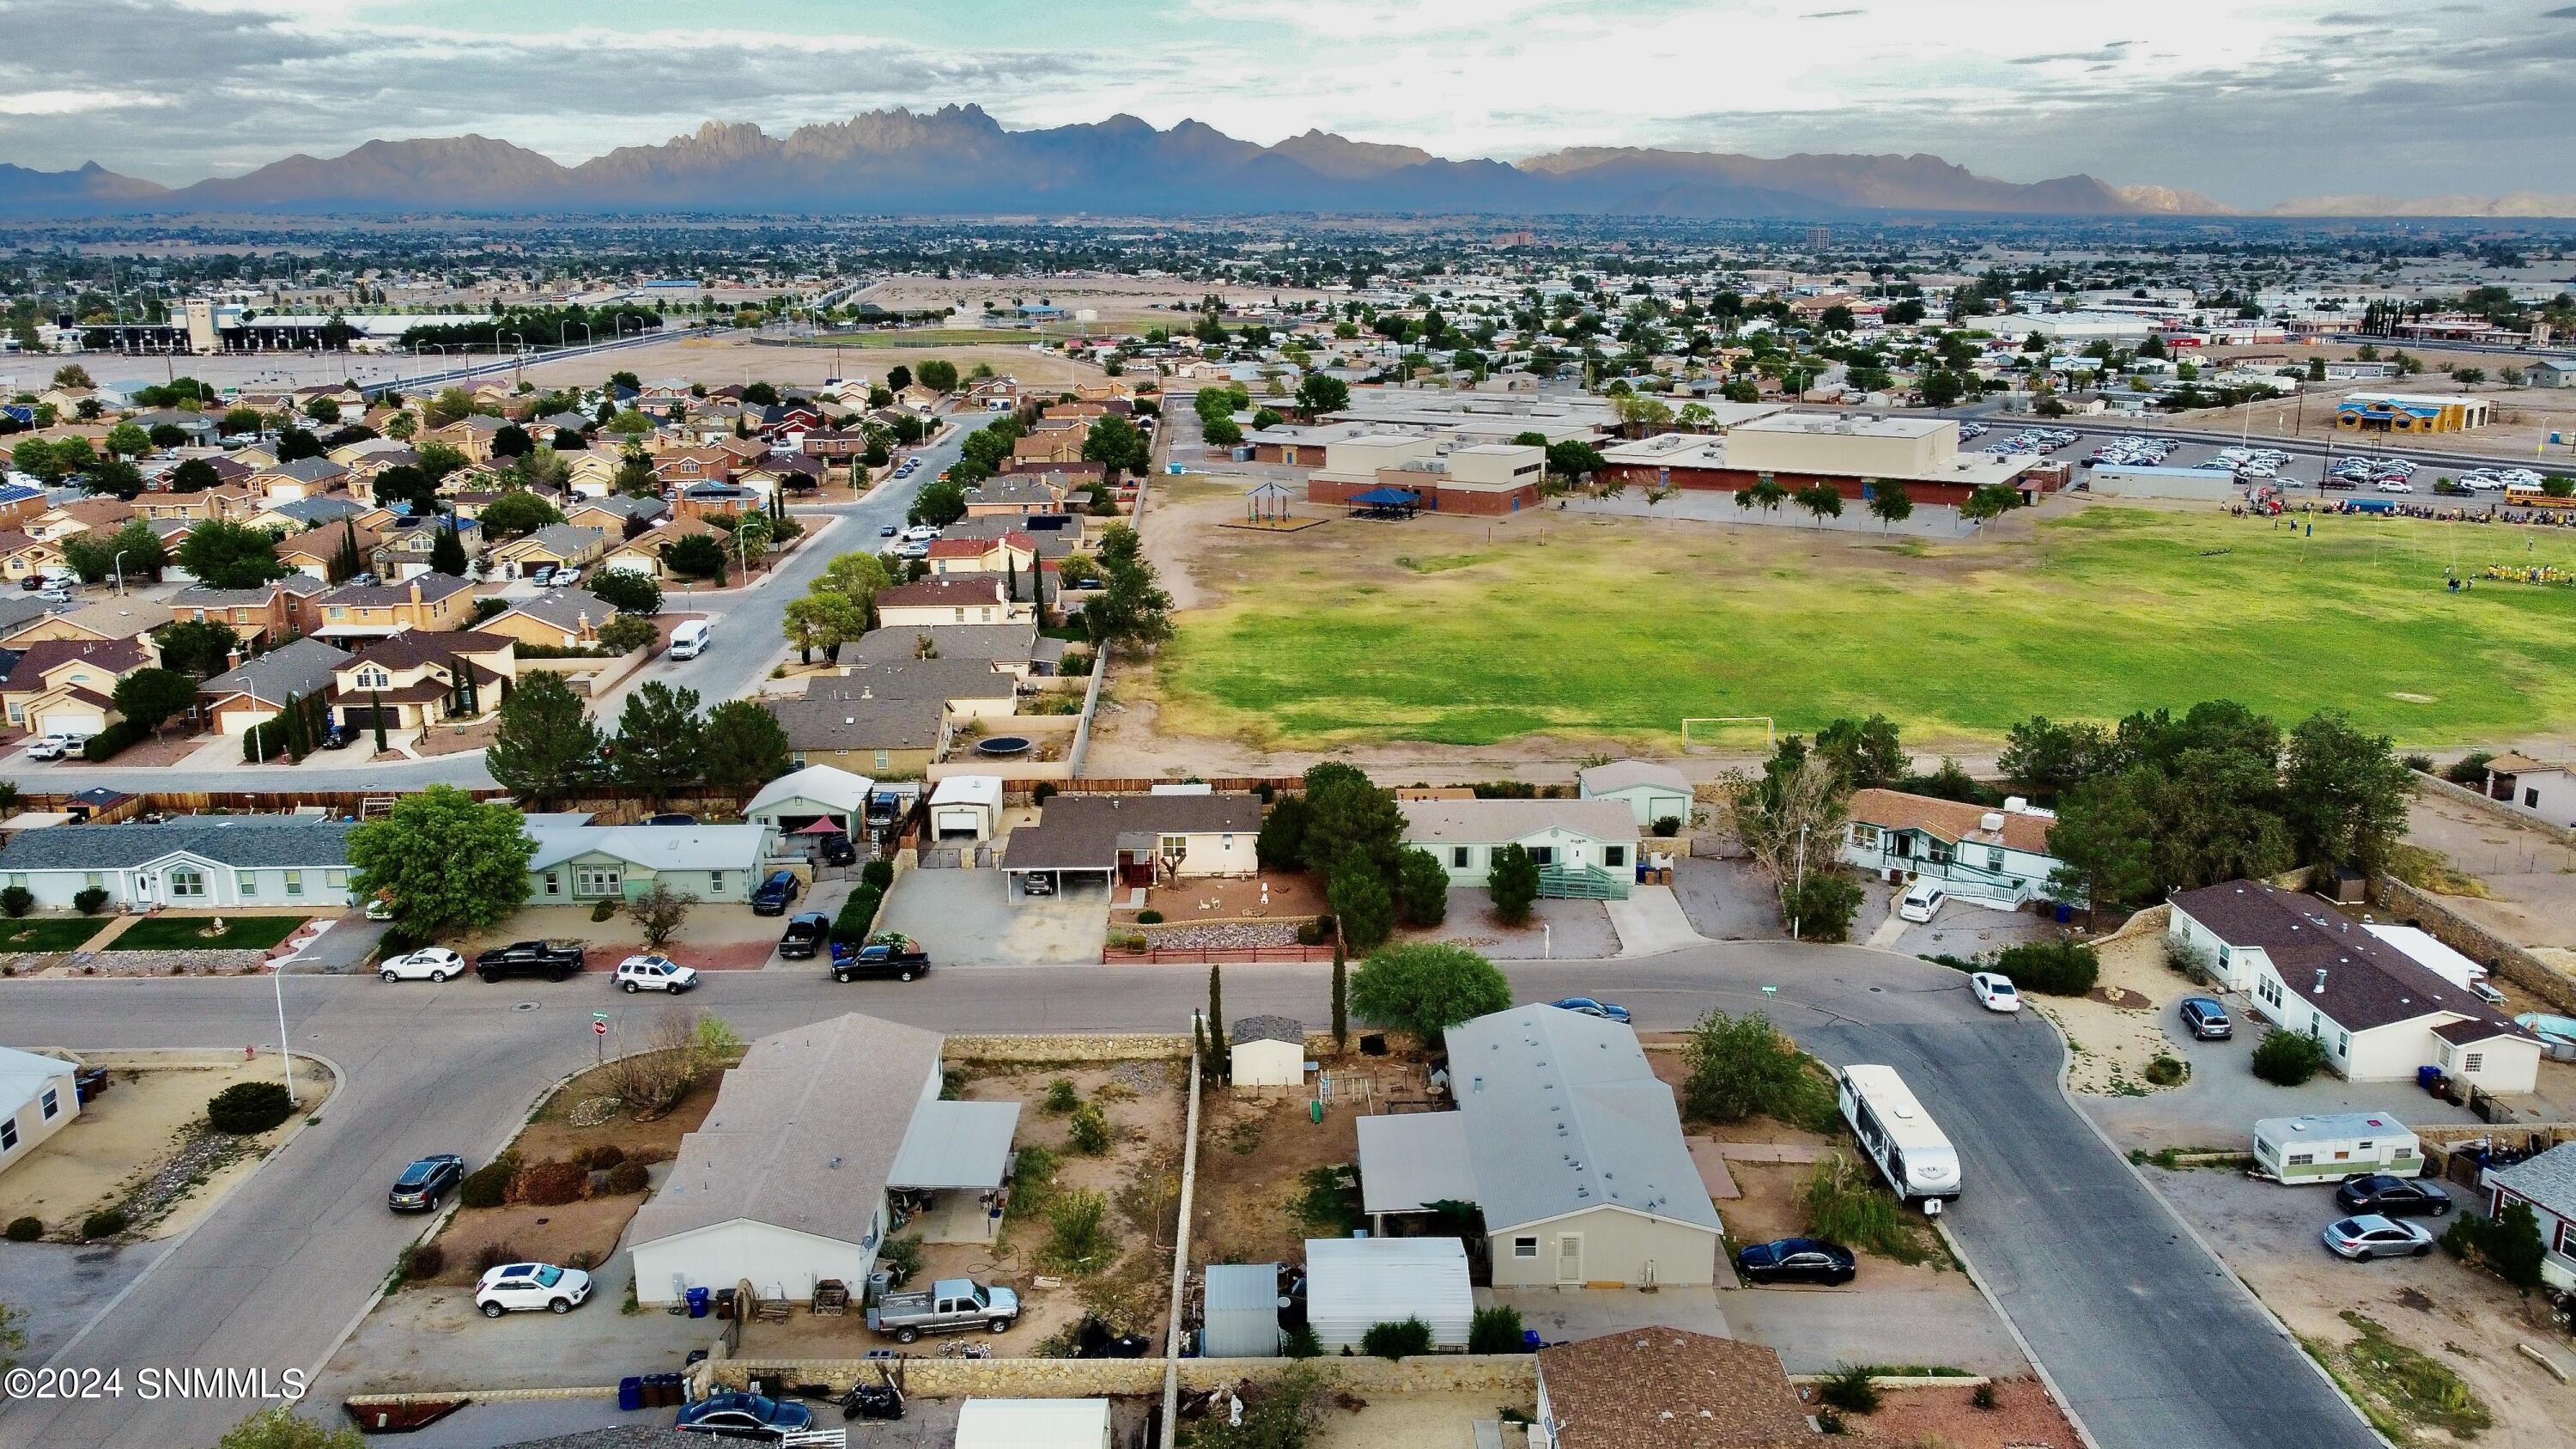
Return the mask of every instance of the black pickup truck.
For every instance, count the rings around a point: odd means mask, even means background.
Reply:
[[[551,981],[562,981],[586,968],[586,950],[580,943],[528,940],[480,952],[475,961],[476,970],[484,981],[493,982],[516,976],[542,976]]]
[[[906,983],[931,970],[931,962],[927,952],[902,933],[886,932],[855,948],[835,941],[831,946],[831,975],[835,981],[845,983],[865,976],[890,976]]]

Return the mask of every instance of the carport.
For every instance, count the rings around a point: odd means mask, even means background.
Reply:
[[[908,1223],[919,1223],[925,1243],[992,1242],[997,1234],[1003,1207],[1003,1187],[1010,1177],[1014,1159],[1012,1145],[1021,1105],[1015,1102],[933,1100],[919,1105],[887,1178],[898,1230]]]

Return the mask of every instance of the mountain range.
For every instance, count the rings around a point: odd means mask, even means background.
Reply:
[[[625,146],[570,167],[510,142],[481,136],[369,141],[338,157],[290,156],[246,173],[173,188],[88,166],[53,173],[0,164],[0,215],[59,218],[137,214],[276,213],[288,214],[705,212],[1002,215],[1191,215],[1260,213],[1573,214],[1700,219],[1830,219],[1925,213],[2084,217],[2221,215],[2227,211],[2199,194],[2158,186],[2115,186],[2083,173],[2028,183],[1994,180],[1932,155],[1797,154],[1778,158],[1642,148],[1571,148],[1518,162],[1443,159],[1415,147],[1362,143],[1315,129],[1265,148],[1189,120],[1164,130],[1127,114],[1100,122],[1011,132],[973,104],[929,111],[879,110],[774,136],[749,123],[712,122],[656,145]],[[2496,201],[2446,197],[2440,214],[2373,198],[2322,198],[2296,215],[2567,215],[2576,198],[2523,196]]]

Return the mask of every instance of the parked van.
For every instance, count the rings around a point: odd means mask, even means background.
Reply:
[[[1940,884],[1929,879],[1917,877],[1908,887],[1901,899],[1898,908],[1898,916],[1906,922],[1929,923],[1946,903],[1946,892]]]
[[[2418,1137],[2388,1113],[2349,1113],[2263,1119],[2254,1123],[2252,1175],[2288,1184],[2335,1183],[2354,1174],[2383,1173],[2403,1178],[2417,1177],[2425,1170]]]
[[[698,657],[707,648],[712,632],[711,622],[704,619],[686,621],[674,630],[668,653],[672,660],[684,660]]]

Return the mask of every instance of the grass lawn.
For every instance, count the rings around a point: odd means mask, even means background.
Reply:
[[[105,947],[111,951],[249,949],[265,950],[284,940],[309,918],[300,916],[224,916],[225,931],[218,937],[201,934],[213,921],[209,916],[177,916],[165,914],[137,921]]]
[[[2576,728],[2576,588],[2484,581],[2462,595],[2444,591],[2445,565],[2476,577],[2490,564],[2576,566],[2576,532],[2325,516],[2310,535],[2219,514],[2091,504],[1994,538],[1954,542],[1557,516],[1486,527],[1460,520],[1334,525],[1278,538],[1232,534],[1204,545],[1196,578],[1226,594],[1223,604],[1183,614],[1157,675],[1164,728],[1304,748],[1392,739],[1479,746],[1537,733],[1675,744],[1683,716],[1772,715],[1782,730],[1809,731],[1837,716],[1887,712],[1918,740],[1990,741],[2030,714],[2099,718],[2229,696],[2289,723],[2329,704],[2408,744],[2443,745]]]
[[[78,949],[98,933],[106,923],[105,918],[83,917],[29,917],[0,921],[0,952],[59,953]]]
[[[1017,329],[943,328],[939,329],[909,329],[867,332],[831,337],[797,339],[800,344],[810,346],[891,349],[929,348],[977,345],[1023,345],[1049,340],[1042,332]]]

